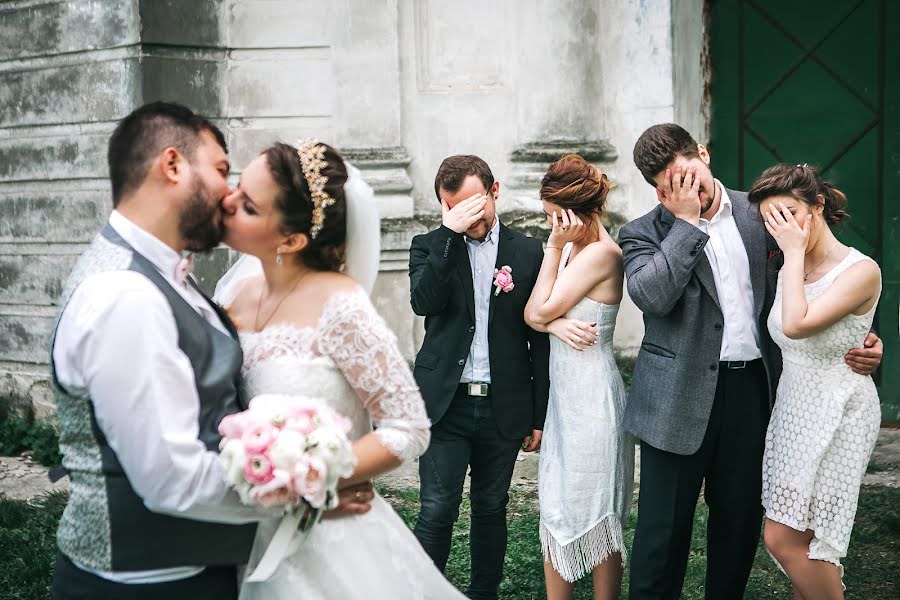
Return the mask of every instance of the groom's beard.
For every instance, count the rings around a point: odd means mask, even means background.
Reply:
[[[706,199],[701,199],[701,214],[707,213],[711,208],[713,204],[714,200],[715,191],[710,195],[706,190],[701,188],[700,191],[704,193]]]
[[[191,195],[186,202],[179,217],[179,231],[187,249],[194,252],[204,252],[217,246],[222,240],[224,233],[224,226],[222,218],[219,214],[220,210],[218,203],[211,202],[210,193],[204,189],[200,180],[195,177]]]

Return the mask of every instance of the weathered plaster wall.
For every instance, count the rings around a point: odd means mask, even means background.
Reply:
[[[48,341],[60,288],[70,266],[105,220],[110,208],[105,158],[106,141],[116,121],[140,104],[158,98],[178,100],[213,118],[227,134],[236,176],[257,152],[273,141],[315,136],[340,148],[374,187],[383,219],[382,260],[374,301],[398,336],[404,354],[411,359],[421,341],[422,324],[409,310],[407,264],[410,239],[438,224],[432,178],[442,158],[455,153],[478,153],[490,163],[501,184],[500,212],[508,223],[543,236],[536,189],[548,164],[565,152],[580,152],[603,169],[616,184],[607,204],[612,228],[651,209],[656,198],[631,162],[631,145],[647,125],[676,118],[695,127],[694,71],[673,66],[673,53],[700,57],[693,39],[702,40],[701,0],[678,2],[638,0],[514,0],[441,2],[437,0],[195,0],[67,1],[15,0],[0,3],[0,396],[12,399],[16,409],[52,413],[47,376]],[[616,344],[627,353],[636,349],[642,330],[639,312],[626,299],[619,319]],[[196,271],[203,285],[210,289],[230,258],[223,249],[198,264]]]
[[[710,138],[710,114],[708,36],[705,32],[706,6],[709,0],[680,0],[672,3],[672,51],[677,60],[673,60],[674,120],[693,134],[699,143],[706,144]]]
[[[53,411],[48,382],[49,337],[56,310],[55,303],[71,264],[107,218],[110,205],[105,158],[107,138],[118,120],[144,101],[162,97],[176,98],[212,116],[220,115],[220,74],[222,57],[218,1],[183,3],[171,1],[119,2],[82,1],[62,2],[20,0],[0,3],[0,396],[12,400],[14,410],[33,410],[40,417]]]

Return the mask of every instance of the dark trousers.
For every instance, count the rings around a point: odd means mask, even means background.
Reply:
[[[468,596],[472,598],[497,598],[497,590],[502,578],[507,539],[506,507],[509,499],[508,492],[516,459],[522,440],[505,438],[499,432],[491,406],[491,397],[474,397],[458,391],[444,416],[432,428],[431,444],[419,463],[421,507],[414,534],[440,570],[444,571],[450,551],[452,528],[458,517],[466,471],[470,470],[471,529],[470,533],[471,575]]]
[[[759,540],[762,516],[761,497],[761,474],[765,435],[769,416],[768,395],[765,371],[761,360],[756,360],[740,371],[720,367],[715,397],[705,436],[697,452],[686,456],[663,451],[642,442],[638,520],[632,552],[630,579],[630,599],[676,599],[680,597],[687,563],[695,509],[702,483],[709,514],[707,529],[707,562],[705,597],[709,599],[736,600],[742,598]]]
[[[58,553],[52,584],[51,600],[236,600],[238,595],[236,566],[207,567],[197,576],[175,581],[149,584],[124,584],[109,581],[78,568],[64,554]]]

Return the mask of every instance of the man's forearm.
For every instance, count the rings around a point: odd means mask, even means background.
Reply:
[[[431,247],[425,248],[414,242],[413,246],[410,250],[410,264],[409,264],[411,303],[414,313],[421,316],[427,316],[443,310],[449,296],[450,288],[447,284],[452,274],[453,261],[458,250],[455,238],[460,235],[442,226],[440,231],[446,235],[437,237]]]

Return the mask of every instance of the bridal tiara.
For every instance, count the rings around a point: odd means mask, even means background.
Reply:
[[[325,209],[334,204],[335,200],[324,190],[328,180],[321,172],[327,163],[324,157],[325,147],[312,137],[298,142],[295,146],[314,206],[311,221],[310,238],[315,239],[323,228],[325,219]]]

